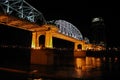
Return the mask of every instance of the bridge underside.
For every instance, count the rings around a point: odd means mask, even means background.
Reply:
[[[0,24],[8,25],[9,26],[17,28],[26,30],[31,31],[41,31],[49,29],[44,26],[41,26],[36,24],[32,22],[29,22],[29,21],[18,18],[5,14],[0,14]]]
[[[31,47],[31,43],[32,33],[29,31],[25,30],[12,27],[0,24],[0,47],[26,47],[24,48],[28,47],[26,48]]]
[[[69,50],[67,49],[73,50],[74,48],[74,43],[72,42],[61,39],[60,38],[52,37],[52,39],[53,43],[52,41],[53,45],[52,43],[54,49],[66,49]],[[45,46],[45,36],[43,35],[42,34],[39,38],[39,47],[41,44],[44,48]]]
[[[61,39],[53,37],[53,47],[56,48],[68,49],[73,50],[74,48],[74,44],[75,43],[71,42]]]

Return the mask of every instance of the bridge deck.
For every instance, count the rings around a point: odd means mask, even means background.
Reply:
[[[41,26],[31,22],[18,18],[8,15],[2,14],[0,14],[0,24],[8,25],[9,26],[22,29],[30,31],[40,31],[43,30],[41,31],[45,30],[49,29],[44,26]]]

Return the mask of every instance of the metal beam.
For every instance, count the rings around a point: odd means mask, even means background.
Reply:
[[[0,4],[2,7],[5,14],[9,14],[23,19],[29,20],[30,22],[34,22],[35,23],[39,21],[38,25],[40,23],[41,24],[46,24],[46,21],[43,15],[43,14],[33,7],[28,3],[24,0],[0,0]]]
[[[17,18],[7,15],[3,14],[5,15],[0,15],[0,24],[1,24],[13,27],[22,29],[30,31],[39,31],[48,30],[48,28],[47,27],[38,25],[32,22],[27,21],[22,19]]]

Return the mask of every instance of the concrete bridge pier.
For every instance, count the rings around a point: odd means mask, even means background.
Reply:
[[[39,47],[39,35],[38,37],[37,32],[32,32],[32,41],[31,48],[37,49],[35,48]]]
[[[75,42],[74,45],[74,51],[86,50],[85,49],[85,43],[83,42]]]
[[[73,52],[74,56],[75,57],[85,57],[86,55],[85,47],[85,43],[81,42],[81,43],[76,42],[75,44],[74,42],[74,54]]]
[[[53,48],[52,34],[52,32],[50,31],[41,32],[43,31],[39,32],[32,32],[32,41],[31,48],[38,49],[42,48],[41,47],[39,43],[39,38],[41,35],[45,35],[45,44],[43,44],[45,48]]]
[[[31,52],[31,64],[35,64],[46,65],[53,65],[54,63],[54,50],[52,49],[53,47],[52,40],[52,36],[51,31],[47,31],[43,32],[42,31],[40,32],[32,32],[32,40],[31,49],[32,47]],[[41,49],[39,42],[39,38],[41,35],[45,35],[45,44],[44,45],[45,49]]]
[[[31,54],[30,63],[33,64],[46,65],[53,65],[54,63],[54,51],[51,49],[31,49]]]
[[[53,48],[53,44],[52,37],[52,32],[50,31],[46,31],[45,38],[45,47],[48,48]]]

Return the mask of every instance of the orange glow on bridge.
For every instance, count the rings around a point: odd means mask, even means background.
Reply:
[[[59,29],[54,25],[50,25],[46,24],[41,26],[31,22],[29,22],[25,20],[16,18],[12,16],[3,14],[0,14],[0,24],[2,24],[17,28],[27,30],[32,32],[32,37],[31,48],[38,49],[42,48],[41,47],[39,44],[39,38],[41,35],[45,35],[45,42],[44,46],[47,48],[53,48],[53,44],[52,41],[53,43],[52,37],[54,37],[65,40],[69,41],[74,43],[74,49],[75,51],[84,50],[103,50],[104,47],[99,46],[93,47],[95,45],[90,44],[86,44],[84,40],[79,40],[72,37],[70,37],[66,35],[62,34],[58,31]],[[79,44],[82,45],[82,49],[78,49],[78,46]]]

